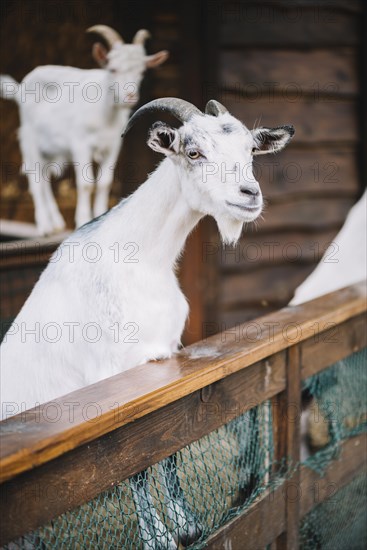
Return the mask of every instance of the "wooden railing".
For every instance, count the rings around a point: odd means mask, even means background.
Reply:
[[[360,283],[299,306],[287,308],[224,332],[183,350],[171,359],[140,366],[13,417],[2,423],[0,465],[2,534],[2,544],[45,524],[59,515],[84,503],[112,486],[168,456],[264,401],[271,399],[273,404],[273,429],[276,457],[299,463],[300,435],[299,416],[283,414],[291,407],[301,410],[301,381],[367,346],[366,323],[367,300],[365,283]],[[287,480],[270,494],[264,493],[247,510],[213,534],[208,542],[210,548],[229,548],[242,550],[245,535],[248,549],[263,548],[272,542],[276,548],[297,549],[299,519],[315,505],[306,488],[319,479],[319,501],[327,497],[328,479],[342,487],[362,468],[365,461],[365,440],[362,435],[346,441],[342,446],[339,461],[331,462],[323,478],[304,466],[294,472],[290,482],[301,488],[302,499],[285,498]],[[200,414],[208,405],[219,410],[220,414]]]
[[[0,318],[2,322],[7,322],[15,318],[31,292],[41,273],[45,268],[51,256],[59,246],[63,239],[67,237],[67,232],[50,237],[40,237],[28,240],[18,240],[6,242],[0,244],[0,288],[2,289],[0,309]],[[2,334],[7,327],[5,326],[0,328]]]

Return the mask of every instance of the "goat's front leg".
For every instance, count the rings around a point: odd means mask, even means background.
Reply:
[[[119,152],[120,144],[118,144],[118,147],[114,148],[110,153],[100,164],[97,175],[96,182],[96,190],[93,208],[94,217],[100,216],[108,210],[109,206],[109,197],[112,184],[115,165],[117,157]]]
[[[92,166],[88,155],[85,153],[80,157],[75,159],[75,165],[74,163],[77,189],[77,201],[75,219],[76,227],[80,227],[92,219],[91,201],[91,196],[94,184],[92,176]]]
[[[176,550],[177,546],[173,538],[161,520],[155,507],[149,489],[147,472],[144,471],[130,478],[130,485],[136,510],[138,521],[141,541],[143,542],[144,550]]]
[[[44,183],[44,194],[48,208],[49,217],[52,221],[53,227],[54,232],[62,232],[65,228],[65,222],[61,214],[59,209],[55,198],[53,193],[50,178]]]
[[[178,536],[179,540],[183,546],[187,546],[191,544],[201,536],[203,529],[198,519],[190,508],[181,487],[177,472],[177,455],[175,454],[159,463],[159,470],[162,480],[165,502],[168,516],[174,525],[178,525]]]
[[[44,163],[42,157],[38,156],[33,158],[31,157],[26,159],[24,163],[23,172],[28,176],[29,189],[33,199],[35,214],[35,220],[38,231],[40,235],[52,235],[54,228],[49,213],[47,199],[44,192],[44,187],[47,183],[43,177],[44,169]]]

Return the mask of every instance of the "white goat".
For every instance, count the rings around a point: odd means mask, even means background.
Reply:
[[[343,226],[331,243],[317,266],[311,274],[296,290],[290,305],[296,305],[308,301],[325,294],[367,279],[367,224],[366,220],[367,204],[367,190],[350,211]]]
[[[121,131],[126,125],[132,108],[139,100],[139,86],[146,68],[159,66],[168,58],[168,52],[162,51],[147,57],[143,44],[150,34],[142,29],[136,33],[132,44],[125,44],[117,32],[105,25],[96,25],[86,31],[100,34],[110,46],[110,52],[100,43],[94,43],[93,56],[102,69],[86,70],[70,67],[48,65],[36,68],[18,84],[8,76],[1,76],[2,97],[15,100],[19,104],[21,125],[19,131],[20,146],[23,158],[23,171],[28,177],[30,191],[34,200],[36,225],[40,234],[51,234],[64,229],[65,225],[52,192],[50,178],[52,174],[60,176],[67,165],[72,164],[75,170],[77,189],[77,203],[75,217],[76,227],[80,226],[92,219],[91,194],[96,182],[96,192],[92,214],[97,217],[108,209],[108,199],[114,171],[121,144]],[[93,161],[99,164],[97,175],[93,174]]]
[[[296,289],[294,298],[290,301],[290,305],[297,305],[314,299],[322,295],[342,288],[361,281],[367,281],[367,190],[350,211],[342,228],[328,247],[316,268],[302,284]],[[312,420],[311,410],[315,410],[315,403],[303,409],[301,417],[301,460],[305,461],[309,455],[308,443],[310,424]],[[326,425],[321,421],[314,428],[320,435],[324,435]]]
[[[6,336],[2,346],[1,387],[3,419],[27,409],[151,360],[170,357],[178,348],[188,312],[188,304],[179,287],[175,273],[175,264],[188,235],[203,216],[212,215],[217,223],[224,243],[235,243],[240,236],[244,223],[254,221],[262,211],[263,201],[259,185],[252,173],[252,155],[278,151],[288,143],[294,132],[293,127],[261,128],[250,131],[218,102],[212,100],[207,104],[205,115],[190,103],[174,98],[166,98],[151,102],[137,111],[128,124],[126,132],[140,116],[153,110],[166,110],[184,123],[178,130],[160,122],[154,124],[149,134],[148,145],[167,157],[131,197],[123,201],[107,213],[79,229],[62,244],[51,260]],[[175,543],[159,519],[149,498],[146,483],[133,478],[132,485],[137,505],[141,532],[146,548],[156,548],[148,543],[153,538],[165,548],[176,548]],[[183,497],[175,471],[175,458],[171,456],[169,468],[176,482],[167,480],[164,484],[174,504],[173,509],[181,521],[180,539],[187,542],[196,538],[201,532]]]

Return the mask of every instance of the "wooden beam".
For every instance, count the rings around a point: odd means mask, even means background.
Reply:
[[[11,540],[49,521],[60,514],[85,502],[134,474],[163,459],[192,442],[199,439],[285,388],[285,351],[266,359],[187,396],[95,440],[87,445],[83,445],[37,468],[28,471],[1,485],[0,513],[3,525],[2,543]],[[47,496],[49,490],[58,498],[50,500]],[[68,449],[67,435],[63,449]]]
[[[285,528],[286,523],[285,516],[285,501],[281,487],[274,491],[267,491],[239,516],[229,522],[209,537],[205,547],[211,550],[223,550],[227,549],[236,550],[243,550],[246,548],[253,550],[262,550],[274,541],[282,532]]]
[[[0,480],[3,481],[48,461],[68,451],[164,407],[190,394],[290,347],[315,336],[315,321],[320,332],[329,328],[331,322],[339,324],[366,311],[366,288],[363,282],[299,306],[285,308],[275,313],[229,330],[183,350],[172,359],[140,366],[62,397],[40,407],[12,417],[1,423],[2,443],[0,454]],[[57,421],[49,422],[48,409],[57,414]],[[322,356],[323,343],[317,348]]]
[[[325,365],[330,365],[349,356],[352,353],[359,351],[367,346],[367,332],[366,328],[367,320],[366,314],[362,314],[352,319],[339,324],[332,322],[330,324],[330,328],[322,333],[315,332],[315,335],[301,344],[302,354],[302,379],[305,379],[319,372],[325,368]],[[319,353],[320,347],[322,343],[322,353]],[[317,329],[317,323],[314,328]]]
[[[0,271],[4,270],[29,267],[39,265],[46,265],[53,252],[58,248],[62,241],[70,235],[70,232],[65,232],[49,237],[41,237],[25,240],[17,240],[0,244]]]
[[[298,550],[299,518],[299,479],[300,440],[301,396],[301,356],[299,347],[293,346],[287,350],[287,365],[286,369],[287,377],[286,391],[278,395],[279,408],[277,412],[278,438],[277,452],[276,456],[278,463],[293,473],[284,483],[283,492],[285,499],[285,529],[276,542],[276,550]]]

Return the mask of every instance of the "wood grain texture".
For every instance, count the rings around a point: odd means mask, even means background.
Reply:
[[[359,36],[358,14],[351,12],[335,10],[330,6],[320,4],[316,5],[304,6],[285,6],[278,2],[249,4],[244,0],[240,2],[224,2],[221,6],[218,15],[223,22],[221,30],[221,44],[228,46],[252,46],[256,45],[285,47],[283,46],[312,47],[316,44],[320,46],[348,46],[357,44]]]
[[[276,550],[297,550],[299,546],[298,540],[299,534],[299,507],[297,503],[299,496],[298,490],[300,479],[299,465],[300,455],[300,430],[301,408],[301,355],[299,346],[292,346],[287,351],[286,379],[287,378],[285,391],[277,395],[278,408],[275,412],[277,430],[276,453],[276,459],[280,465],[285,460],[284,466],[292,472],[289,478],[284,481],[283,492],[285,496],[285,530],[278,538],[276,542]]]
[[[253,550],[262,550],[279,536],[285,527],[285,500],[280,488],[273,492],[267,492],[263,495],[239,516],[229,522],[209,537],[206,547],[211,550],[225,550],[228,548],[232,550],[243,550],[246,548]]]
[[[250,97],[260,94],[267,94],[272,85],[276,93],[289,94],[290,97],[300,93],[306,93],[316,100],[325,95],[356,95],[359,89],[356,52],[354,48],[311,49],[307,50],[283,49],[259,49],[247,48],[245,52],[243,49],[233,50],[222,50],[219,67],[221,87],[228,90],[236,90],[241,89]]]
[[[323,197],[314,200],[310,197],[300,197],[294,200],[286,198],[280,203],[269,204],[269,208],[264,213],[264,220],[260,221],[256,229],[258,231],[292,231],[296,230],[309,231],[323,231],[333,227],[340,228],[344,222],[350,209],[355,202],[355,198],[351,197],[337,197],[333,199]]]
[[[300,196],[304,197],[309,196],[316,200],[326,196],[335,199],[345,195],[355,197],[359,189],[359,176],[357,168],[357,148],[344,146],[339,144],[332,147],[317,146],[304,149],[300,146],[291,145],[275,156],[267,155],[256,157],[254,164],[254,172],[261,186],[265,198],[271,199],[272,203],[286,199],[288,200]]]
[[[2,435],[1,458],[1,480],[5,480],[53,459],[77,447],[162,408],[204,387],[228,376],[291,346],[314,336],[316,321],[321,332],[329,327],[328,323],[333,322],[339,324],[366,311],[366,288],[363,282],[299,306],[289,307],[240,327],[233,331],[229,330],[185,349],[170,360],[140,366],[55,400],[50,406],[46,404],[25,414],[19,414],[1,423]],[[50,422],[48,416],[48,406],[55,416],[55,409],[58,415],[57,422]]]
[[[311,338],[301,344],[302,356],[302,378],[305,379],[321,371],[324,367],[325,362],[330,365],[349,356],[351,354],[359,351],[367,347],[367,317],[365,313],[354,318],[352,322],[348,320],[341,324],[337,324],[331,321],[329,328],[321,334],[317,334],[317,321],[315,324],[315,335]],[[322,342],[322,355],[316,352]],[[350,327],[353,323],[353,329]]]
[[[220,299],[220,307],[224,310],[231,310],[243,308],[247,305],[276,303],[281,301],[288,304],[294,293],[294,289],[301,284],[312,271],[315,264],[311,264],[299,265],[285,262],[281,264],[269,266],[261,266],[257,269],[248,272],[232,274],[227,274],[222,281]]]
[[[286,263],[291,264],[297,263],[305,264],[309,263],[313,264],[319,261],[336,235],[336,230],[327,229],[321,232],[313,233],[304,233],[300,231],[271,233],[245,233],[237,245],[233,247],[228,246],[224,248],[215,242],[210,242],[203,248],[204,260],[214,256],[217,260],[222,273],[235,273],[239,271],[243,273],[255,271],[262,266],[269,267]]]
[[[270,94],[252,99],[247,98],[240,90],[235,94],[227,92],[222,92],[218,99],[227,107],[231,114],[243,121],[249,129],[259,125],[274,127],[292,123],[297,131],[293,140],[294,144],[306,143],[317,144],[324,142],[358,142],[358,123],[356,102],[351,100],[327,99],[317,101]]]

